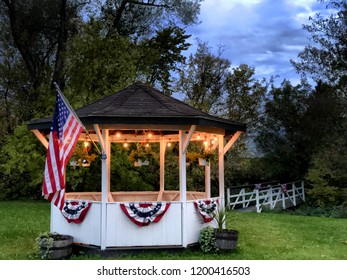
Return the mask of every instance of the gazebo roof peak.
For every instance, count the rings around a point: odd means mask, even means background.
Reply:
[[[189,116],[194,117],[198,116],[209,117],[208,114],[198,110],[191,106],[181,101],[170,96],[166,95],[150,86],[139,82],[137,82],[132,85],[125,88],[114,94],[105,97],[99,100],[76,111],[79,117],[81,118],[89,116],[126,116],[133,117],[131,116],[148,117],[168,117]]]

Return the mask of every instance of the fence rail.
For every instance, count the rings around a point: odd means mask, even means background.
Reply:
[[[305,201],[304,185],[304,181],[297,181],[283,184],[270,185],[258,184],[253,185],[254,189],[251,191],[246,191],[251,186],[244,187],[240,189],[239,193],[235,194],[230,193],[240,188],[235,187],[227,189],[227,205],[230,209],[241,208],[256,207],[256,212],[260,213],[263,208],[275,209],[273,208],[280,206],[285,209],[291,206],[295,206],[301,202]]]

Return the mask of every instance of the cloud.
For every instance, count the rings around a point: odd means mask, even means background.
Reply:
[[[302,28],[302,24],[307,23],[309,16],[315,14],[319,7],[316,3],[316,0],[251,0],[246,1],[242,0],[205,0],[202,4],[200,17],[202,21],[200,25],[189,28],[187,33],[193,35],[190,43],[195,43],[194,39],[197,38],[208,43],[216,52],[218,44],[224,46],[223,57],[228,58],[235,66],[245,62],[250,66],[255,67],[257,75],[269,77],[273,75],[280,75],[282,79],[286,78],[298,82],[298,78],[294,70],[289,61],[296,58],[298,53],[307,45],[309,34]]]

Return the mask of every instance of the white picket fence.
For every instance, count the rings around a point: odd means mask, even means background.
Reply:
[[[254,185],[254,189],[251,191],[246,191],[251,186],[245,187],[227,188],[227,205],[230,209],[255,207],[256,212],[260,213],[264,207],[271,209],[281,206],[283,210],[291,206],[296,206],[297,204],[305,201],[304,185],[304,181],[298,181],[282,184],[258,184]],[[231,192],[237,190],[235,189],[240,189],[239,193],[235,194],[231,194]]]

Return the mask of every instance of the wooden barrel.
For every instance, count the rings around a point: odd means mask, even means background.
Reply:
[[[236,249],[237,245],[238,237],[238,231],[234,230],[230,230],[224,229],[221,232],[216,230],[215,231],[215,240],[219,249],[220,250],[224,251],[227,250],[231,250]]]
[[[46,256],[45,258],[53,260],[63,259],[67,259],[71,257],[72,253],[73,245],[73,237],[69,235],[59,235],[59,239],[58,240],[54,240],[52,248],[49,248],[49,252]],[[47,247],[42,246],[41,249],[44,253],[47,249]]]

